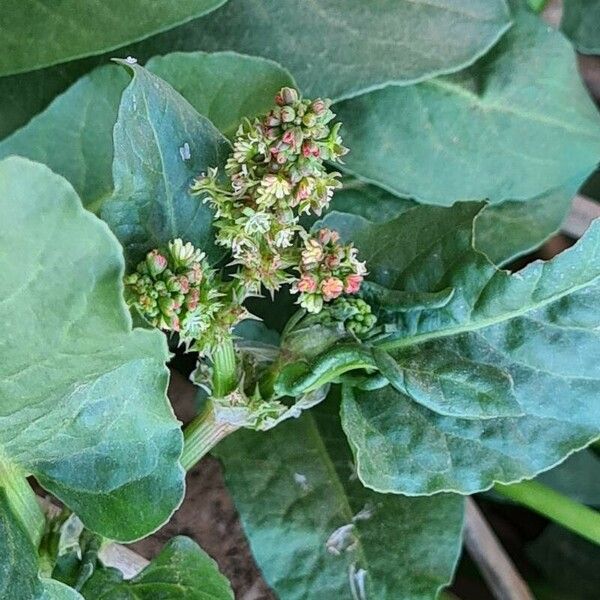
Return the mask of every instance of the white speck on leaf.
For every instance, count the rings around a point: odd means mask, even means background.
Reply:
[[[353,518],[353,522],[362,521],[366,521],[371,519],[374,513],[374,507],[370,504],[366,504]]]
[[[309,486],[307,478],[304,474],[298,473],[294,473],[294,480],[296,484],[300,486],[303,491],[307,491],[310,490],[310,486]]]
[[[179,153],[181,156],[181,160],[190,160],[191,157],[192,159],[192,154],[190,150],[190,146],[187,142],[180,148],[179,149]]]
[[[134,112],[137,108],[137,101],[135,96],[132,96],[132,110],[134,110]]]
[[[367,600],[366,589],[366,570],[361,568],[357,569],[354,563],[349,568],[349,581],[353,600]]]
[[[138,62],[136,58],[131,56],[127,56],[125,60],[126,63],[129,64],[137,64],[137,62]]]
[[[325,544],[327,551],[337,556],[341,555],[344,552],[348,552],[354,550],[356,547],[358,542],[354,534],[354,523],[349,523],[338,528],[329,536]]]
[[[188,160],[191,158],[191,154],[190,147],[187,141],[179,148],[179,150],[182,160]]]

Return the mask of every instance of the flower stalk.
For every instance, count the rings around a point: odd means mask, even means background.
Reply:
[[[237,425],[217,420],[213,404],[210,398],[206,404],[203,411],[190,422],[184,429],[184,448],[180,461],[184,469],[187,471],[191,470],[201,459],[225,437],[239,428]]]

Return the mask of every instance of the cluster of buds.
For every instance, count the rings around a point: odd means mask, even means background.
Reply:
[[[138,264],[135,272],[125,277],[125,295],[128,305],[136,309],[142,317],[152,325],[165,331],[179,333],[180,341],[188,345],[192,342],[202,339],[213,328],[224,306],[219,300],[220,294],[213,272],[209,267],[202,252],[189,243],[184,244],[181,239],[175,239],[163,250],[152,250],[147,254],[145,259]]]
[[[362,337],[370,333],[376,324],[377,318],[372,312],[370,305],[360,298],[345,297],[341,297],[331,304],[323,314],[324,324],[329,320],[332,322],[342,322],[346,330],[358,337]]]
[[[352,244],[344,245],[339,242],[339,234],[335,231],[323,228],[311,236],[307,236],[304,241],[304,248],[301,253],[300,265],[297,267],[300,275],[292,287],[292,292],[300,294],[298,303],[309,312],[314,313],[320,312],[324,302],[329,302],[338,298],[343,294],[356,294],[360,289],[366,271],[365,264],[357,260],[357,251]]]
[[[275,97],[276,107],[263,117],[244,121],[238,130],[233,145],[233,152],[225,167],[228,183],[221,183],[216,169],[211,170],[196,181],[192,188],[193,193],[204,196],[215,211],[217,235],[217,242],[231,250],[235,264],[240,265],[239,277],[250,293],[258,293],[262,285],[272,292],[284,284],[292,281],[288,268],[297,265],[297,247],[304,230],[299,224],[301,214],[314,213],[318,215],[327,207],[335,189],[340,186],[339,173],[327,173],[323,161],[338,162],[348,150],[342,146],[339,134],[340,124],[329,125],[335,115],[330,109],[331,101],[318,99],[313,101],[301,99],[295,89],[283,88]]]

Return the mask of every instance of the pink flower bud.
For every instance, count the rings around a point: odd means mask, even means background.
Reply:
[[[291,106],[284,106],[281,110],[281,120],[285,123],[289,123],[293,122],[296,117],[296,114],[294,110]]]
[[[333,254],[331,254],[326,257],[325,261],[325,265],[326,265],[328,269],[333,270],[337,268],[340,264],[340,259],[337,255]]]
[[[323,297],[325,301],[330,301],[340,296],[344,290],[344,286],[343,282],[339,279],[335,277],[330,277],[321,282],[321,290]]]
[[[339,235],[337,231],[325,228],[321,228],[318,233],[318,240],[324,245],[331,243],[336,244],[339,240]]]
[[[294,89],[289,87],[283,87],[280,91],[276,98],[276,104],[277,102],[277,97],[281,98],[283,104],[287,105],[291,105],[297,102],[299,98],[298,92]]]
[[[184,276],[182,276],[178,278],[178,280],[181,292],[184,294],[188,293],[190,285],[189,279]]]
[[[302,146],[302,152],[303,156],[307,158],[313,156],[318,158],[320,155],[320,151],[318,147],[314,142],[310,141],[306,141]]]
[[[356,294],[360,289],[363,279],[362,275],[356,274],[351,274],[346,277],[344,291],[348,294]]]
[[[167,259],[161,254],[157,250],[153,250],[147,254],[146,261],[150,274],[154,276],[158,275],[166,269],[167,265]]]
[[[301,276],[300,280],[296,283],[296,288],[299,292],[306,293],[314,293],[317,289],[317,282],[314,277],[306,273]]]
[[[311,106],[311,110],[316,114],[314,115],[320,116],[326,111],[328,107],[325,101],[321,99],[317,99],[312,102]]]

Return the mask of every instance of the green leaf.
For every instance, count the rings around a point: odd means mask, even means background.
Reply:
[[[172,600],[233,600],[234,596],[228,581],[218,570],[216,563],[190,538],[179,536],[170,540],[152,562],[133,579],[124,581],[121,573],[111,568],[104,568],[96,570],[90,579],[86,582],[81,591],[84,598],[91,600],[102,598],[113,600],[154,600],[161,598]]]
[[[128,81],[127,73],[117,66],[111,65],[100,68],[81,78],[66,92],[56,98],[49,107],[24,127],[0,143],[0,158],[12,155],[19,155],[45,164],[57,173],[67,178],[81,197],[87,208],[94,209],[112,192],[112,170],[113,148],[112,131],[116,120],[120,97]]]
[[[14,512],[4,489],[0,485],[0,597],[15,600],[29,600],[39,598],[43,592],[43,588],[38,576],[37,550],[25,526]]]
[[[576,179],[577,183],[571,183],[545,193],[527,201],[508,201],[487,207],[475,221],[475,247],[484,253],[497,265],[504,265],[523,255],[533,251],[559,230],[571,207],[573,198],[579,186],[580,180]]]
[[[292,72],[304,93],[309,96],[325,96],[336,99],[346,98],[392,83],[406,84],[462,69],[490,49],[511,25],[505,0],[439,0],[434,3],[427,0],[378,0],[369,3],[368,10],[362,0],[328,0],[324,2],[298,2],[294,0],[232,0],[208,17],[142,43],[133,49],[134,55],[176,50],[231,50],[272,59],[282,64]]]
[[[104,0],[100,2],[87,2],[83,7],[78,0],[64,0],[49,5],[32,0],[5,0],[2,9],[2,37],[0,41],[0,76],[32,70],[78,58],[102,53],[176,26],[207,13],[221,5],[226,0],[180,0],[166,5],[149,0],[137,0],[125,3],[118,0]]]
[[[432,204],[450,205],[459,200],[488,198],[493,204],[508,200],[527,200],[562,186],[575,177],[584,178],[595,166],[600,155],[600,118],[580,80],[572,49],[561,34],[551,29],[519,3],[513,27],[494,49],[470,69],[455,76],[435,79],[410,87],[393,86],[340,103],[337,107],[338,116],[343,123],[344,144],[352,150],[345,159],[344,170],[401,196]]]
[[[573,196],[583,182],[581,178],[576,178],[569,184],[527,201],[507,201],[500,204],[487,206],[477,219],[475,225],[475,246],[483,252],[496,264],[502,265],[532,251],[558,231],[571,206]],[[344,187],[336,192],[330,206],[330,212],[350,213],[366,219],[361,221],[351,216],[346,218],[338,217],[337,224],[343,229],[347,227],[354,231],[359,227],[366,226],[370,223],[384,223],[419,205],[414,201],[400,198],[376,186],[346,177],[344,181]]]
[[[115,188],[113,196],[102,205],[101,216],[109,225],[123,246],[127,262],[132,265],[139,261],[148,250],[165,245],[170,240],[181,238],[203,249],[214,262],[224,253],[213,245],[212,211],[209,206],[190,194],[190,185],[195,177],[213,167],[223,168],[230,151],[230,144],[207,119],[198,114],[194,108],[168,84],[138,65],[129,65],[133,73],[132,81],[123,94],[114,131],[113,177]]]
[[[83,600],[83,597],[75,590],[60,582],[50,579],[42,579],[44,590],[41,600]]]
[[[407,396],[389,387],[367,394],[346,390],[343,405],[343,424],[357,457],[359,477],[373,489],[419,495],[445,491],[470,493],[490,487],[494,481],[509,483],[534,476],[558,463],[599,435],[600,429],[598,331],[599,258],[600,222],[596,222],[576,246],[547,263],[535,262],[514,275],[499,270],[472,247],[473,222],[480,209],[480,204],[459,204],[452,208],[418,207],[385,224],[359,229],[355,235],[344,234],[354,241],[370,270],[369,278],[389,288],[425,292],[453,286],[457,292],[445,307],[394,314],[395,333],[378,344],[399,359],[410,360],[427,368],[432,357],[457,356],[455,367],[458,373],[483,374],[479,369],[499,369],[510,375],[523,416],[492,419],[462,419],[443,416],[416,404]],[[335,219],[329,216],[324,222],[335,228]]]
[[[180,52],[161,57],[156,57],[150,60],[147,66],[148,70],[170,83],[200,114],[205,116],[225,135],[231,139],[243,118],[251,118],[267,112],[273,107],[275,94],[283,87],[296,85],[291,75],[278,64],[270,60],[228,52],[209,53],[199,52]]]
[[[555,468],[539,475],[538,480],[542,483],[560,492],[581,503],[593,506],[600,506],[600,457],[590,449],[586,449],[572,455],[564,462]]]
[[[563,592],[565,600],[596,600],[600,586],[600,573],[597,568],[600,563],[600,547],[556,525],[550,524],[538,538],[527,547],[527,556],[531,561],[550,583],[554,592]]]
[[[600,0],[569,0],[563,3],[563,10],[561,24],[561,29],[565,35],[571,39],[579,51],[586,54],[600,54],[600,28],[598,24],[600,21]]]
[[[116,122],[121,95],[129,80],[124,70],[114,64],[96,69],[83,77],[26,126],[0,143],[0,157],[16,154],[44,163],[70,181],[89,210],[97,211],[112,192],[113,127]],[[294,85],[291,76],[280,66],[264,59],[227,53],[208,54],[197,52],[188,54],[178,53],[152,59],[147,64],[148,69],[172,85],[198,112],[211,120],[223,133],[230,135],[243,117],[253,117],[270,109],[275,93],[284,85]]]
[[[160,527],[178,506],[183,494],[183,471],[177,462],[182,450],[182,434],[165,394],[168,376],[164,363],[169,357],[164,336],[158,331],[132,330],[129,313],[122,297],[123,258],[119,244],[103,223],[84,210],[70,184],[45,167],[20,158],[10,158],[0,162],[0,221],[3,225],[0,237],[0,319],[4,326],[0,352],[4,358],[0,366],[0,453],[4,462],[26,474],[33,474],[39,483],[79,515],[88,528],[107,537],[124,541],[138,538]]]
[[[376,494],[364,488],[353,473],[351,454],[340,427],[337,404],[331,399],[294,420],[288,421],[265,433],[242,431],[236,433],[217,446],[216,453],[225,463],[226,481],[233,496],[254,555],[268,583],[280,597],[289,600],[376,598],[380,600],[431,600],[438,589],[450,581],[460,551],[463,508],[461,498],[451,495],[440,495],[430,498],[408,498],[400,496]],[[360,582],[363,577],[365,590],[360,592]]]

